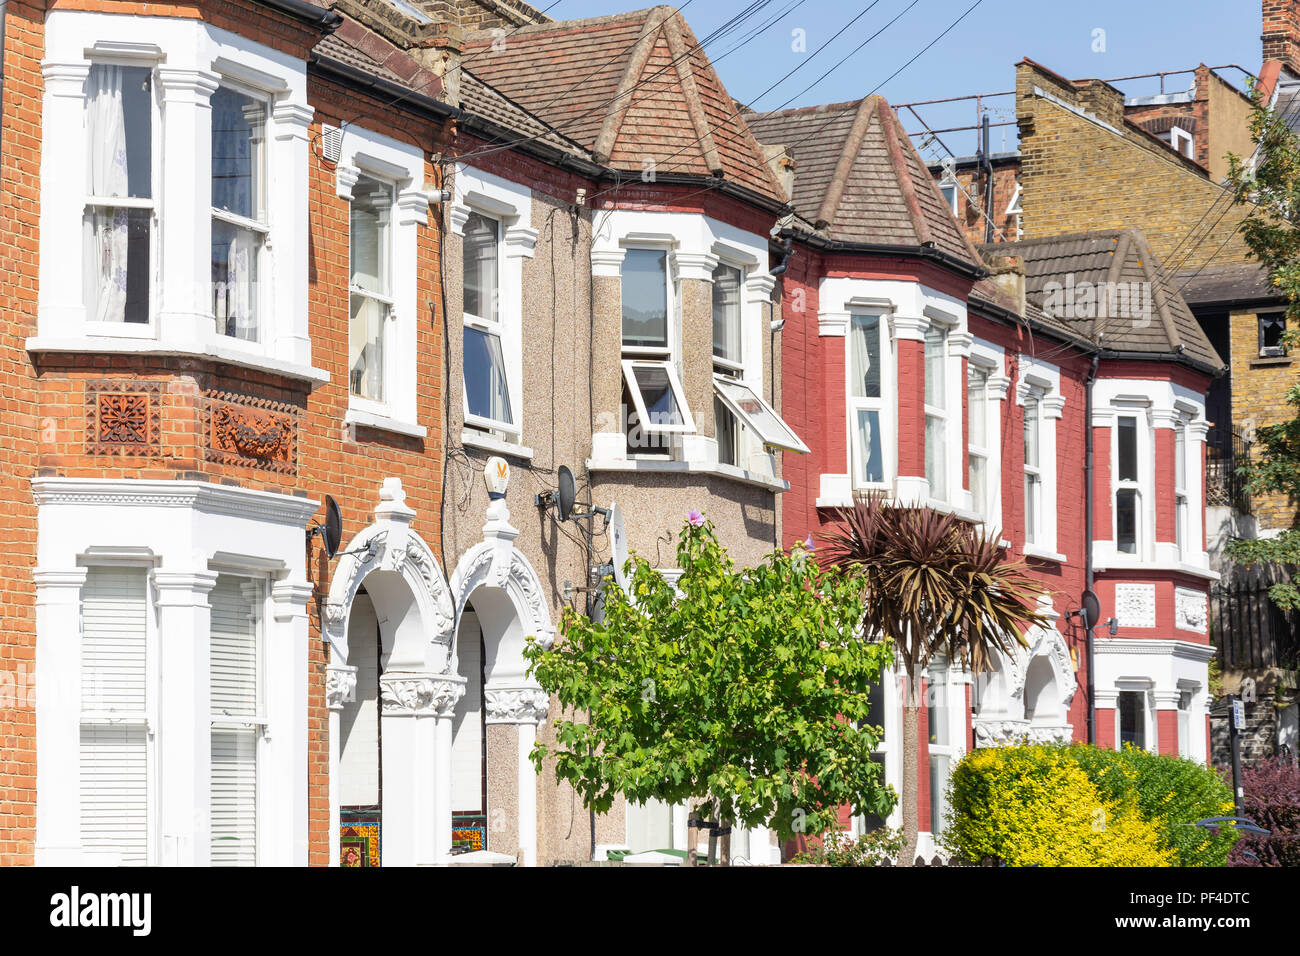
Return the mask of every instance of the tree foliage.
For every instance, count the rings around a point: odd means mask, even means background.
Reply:
[[[888,815],[896,799],[870,755],[880,741],[880,728],[867,723],[869,686],[878,682],[892,652],[888,645],[857,640],[857,625],[864,612],[861,588],[849,573],[820,567],[803,548],[773,553],[755,568],[737,569],[717,540],[712,524],[694,512],[679,537],[677,587],[637,554],[630,559],[630,594],[609,586],[601,622],[566,611],[562,639],[550,651],[533,642],[524,652],[541,687],[558,697],[565,712],[555,721],[556,744],[539,743],[531,755],[540,772],[545,759],[553,759],[557,779],[571,784],[591,810],[608,811],[617,793],[636,803],[652,800],[718,807],[717,819],[773,828],[784,838],[828,829],[845,803],[858,814]]]
[[[1251,121],[1251,132],[1256,151],[1248,160],[1230,154],[1228,179],[1236,203],[1248,209],[1239,228],[1252,257],[1258,260],[1267,272],[1269,284],[1287,301],[1285,343],[1289,348],[1300,345],[1300,141],[1283,116],[1257,98]],[[1252,494],[1281,494],[1300,501],[1300,383],[1293,383],[1287,390],[1286,401],[1295,411],[1290,420],[1257,426],[1251,460],[1240,469]],[[1300,528],[1292,528],[1271,539],[1237,539],[1228,544],[1227,555],[1244,564],[1269,563],[1283,565],[1300,565]],[[1275,603],[1286,609],[1300,607],[1300,588],[1288,580],[1271,585],[1270,594]]]

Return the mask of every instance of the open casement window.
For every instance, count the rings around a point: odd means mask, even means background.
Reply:
[[[629,414],[628,425],[629,447],[635,447],[633,431],[638,430],[648,436],[695,432],[695,426],[684,398],[684,393],[673,364],[663,361],[624,360],[622,364],[626,394],[630,397],[636,418],[634,422]]]
[[[257,864],[258,828],[259,753],[267,725],[262,684],[262,622],[266,583],[260,579],[220,573],[209,598],[211,607],[210,672],[211,749],[210,795],[211,823],[211,861],[213,865],[253,865]]]
[[[715,395],[730,412],[734,415],[766,445],[781,450],[806,453],[810,450],[766,401],[753,389],[742,381],[715,373],[714,380]]]
[[[1040,544],[1043,533],[1043,479],[1041,455],[1042,420],[1042,400],[1039,394],[1030,394],[1023,403],[1024,431],[1025,491],[1025,539],[1027,544]]]
[[[153,737],[149,721],[148,619],[149,615],[147,569],[124,567],[96,567],[88,569],[82,592],[80,653],[81,689],[79,789],[81,846],[105,860],[123,865],[143,865],[154,862],[150,836],[150,770]]]
[[[736,379],[743,378],[742,303],[741,295],[744,279],[744,270],[723,262],[714,269],[712,276],[713,361],[715,375]],[[747,459],[743,426],[737,419],[731,407],[716,393],[713,400],[715,436],[719,463],[732,466],[744,466]]]
[[[212,131],[212,234],[212,298],[217,334],[254,342],[260,340],[262,257],[269,238],[266,209],[266,138],[268,103],[223,85],[211,97]]]
[[[393,313],[391,269],[391,222],[394,199],[392,185],[362,176],[352,188],[350,219],[350,261],[349,390],[352,395],[378,402],[388,401],[389,394],[386,371],[388,330]]]
[[[991,446],[989,420],[989,388],[990,370],[973,364],[969,368],[967,384],[968,394],[968,475],[973,507],[976,513],[986,520],[992,515],[992,489],[990,481],[991,468],[990,463],[994,452]]]
[[[885,333],[883,316],[871,314],[852,314],[849,328],[849,380],[847,388],[854,486],[881,485],[886,481],[885,443],[882,429],[887,426],[886,403],[883,388],[883,357],[888,339]]]
[[[1115,453],[1115,544],[1118,552],[1136,555],[1139,550],[1141,527],[1140,517],[1141,497],[1139,462],[1139,451],[1138,416],[1120,415],[1116,422]]]
[[[948,499],[948,462],[947,433],[949,414],[948,410],[946,373],[948,352],[948,329],[932,324],[925,333],[924,353],[925,467],[931,498],[941,500]]]
[[[465,418],[467,424],[478,428],[502,432],[512,437],[518,436],[519,429],[511,396],[503,345],[505,330],[502,324],[500,306],[500,222],[476,212],[471,212],[464,227],[463,256],[464,267],[463,286],[464,316],[463,355]]]
[[[155,247],[156,208],[154,198],[154,101],[151,69],[142,67],[96,64],[89,69],[86,92],[86,144],[89,151],[82,253],[86,313],[90,323],[147,325],[151,321]]]

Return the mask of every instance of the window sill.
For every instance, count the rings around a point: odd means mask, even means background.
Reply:
[[[1067,562],[1066,556],[1046,548],[1028,544],[1023,547],[1023,554],[1027,557],[1062,564]]]
[[[270,373],[315,384],[324,384],[330,380],[329,373],[322,369],[215,343],[204,346],[194,343],[170,343],[154,339],[93,335],[83,337],[61,338],[35,336],[26,339],[25,348],[30,354],[53,353],[117,354],[197,358]]]
[[[1293,359],[1289,356],[1259,356],[1248,361],[1251,368],[1288,366],[1292,364]]]
[[[462,429],[460,441],[463,446],[491,452],[495,454],[513,457],[530,462],[534,454],[531,448],[499,439],[489,435],[475,432],[469,429]]]
[[[1220,574],[1208,568],[1208,561],[1204,564],[1194,564],[1176,561],[1154,561],[1135,556],[1125,556],[1117,553],[1095,559],[1094,570],[1098,572],[1119,572],[1132,570],[1174,572],[1209,581],[1220,581]]]
[[[386,415],[379,414],[351,406],[345,414],[345,424],[362,426],[368,428],[385,431],[409,437],[424,439],[427,435],[427,429],[417,424],[403,421]]]
[[[587,459],[586,468],[592,472],[642,472],[711,474],[779,493],[789,490],[788,482],[771,476],[754,473],[734,466],[718,463],[703,463],[666,459]]]

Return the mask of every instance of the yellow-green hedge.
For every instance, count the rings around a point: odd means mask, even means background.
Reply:
[[[1060,747],[1034,745],[974,750],[954,768],[950,782],[948,825],[943,841],[954,855],[976,862],[991,855],[1011,866],[1171,866],[1174,851],[1162,846],[1158,827],[1142,818],[1135,800],[1130,797],[1103,797],[1082,767]]]

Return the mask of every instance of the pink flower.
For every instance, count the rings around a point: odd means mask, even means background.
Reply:
[[[703,524],[704,520],[702,513],[697,510],[691,510],[688,514],[688,521],[692,526],[699,527]]]
[[[803,547],[810,552],[815,551],[815,544],[812,536],[810,533],[803,543]]]

